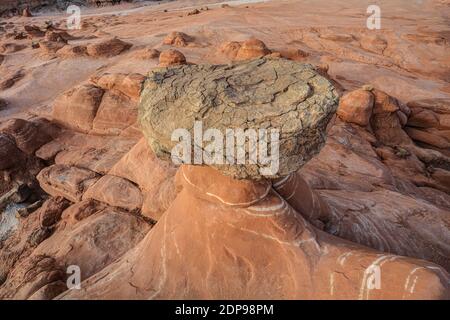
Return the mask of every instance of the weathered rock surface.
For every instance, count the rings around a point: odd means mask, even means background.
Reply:
[[[410,137],[421,145],[427,148],[431,148],[439,151],[448,157],[450,157],[450,99],[428,99],[424,100],[412,101],[408,103],[411,113],[406,124],[405,130]]]
[[[339,106],[337,113],[338,116],[345,121],[357,124],[363,126],[368,126],[371,117],[374,101],[374,97],[372,93],[368,90],[359,89],[359,90],[352,91],[346,94],[340,99]]]
[[[286,49],[288,50],[284,50],[280,51],[281,58],[282,57],[291,60],[298,61],[302,61],[307,57],[310,55],[306,52],[299,49]]]
[[[62,213],[71,203],[63,197],[57,196],[58,197],[51,198],[44,203],[41,207],[39,211],[39,222],[41,227],[51,227],[60,220]]]
[[[92,132],[95,133],[100,134],[119,135],[123,130],[137,122],[138,107],[136,102],[126,95],[117,90],[111,90],[106,92],[103,96],[92,124]]]
[[[143,190],[144,200],[142,210],[142,214],[155,220],[158,220],[162,214],[169,206],[176,196],[176,189],[174,185],[174,177],[177,169],[169,162],[162,161],[155,156],[143,137],[113,168],[108,172],[112,175],[119,176],[135,183]]]
[[[55,120],[67,127],[73,129],[83,132],[87,132],[92,129],[92,124],[95,117],[103,95],[104,91],[99,88],[89,84],[84,84],[71,89],[60,96],[54,102],[52,115],[54,120]]]
[[[137,142],[135,138],[96,136],[66,131],[62,133],[55,139],[40,148],[35,152],[38,157],[47,161],[53,161],[57,164],[80,167],[88,169],[103,175],[107,173]]]
[[[92,171],[85,169],[56,164],[45,168],[36,176],[43,190],[53,196],[61,196],[73,202],[81,201],[82,196],[86,190],[96,182],[99,178],[98,174]]]
[[[67,289],[66,279],[68,275],[66,271],[68,266],[73,265],[80,267],[82,279],[86,278],[99,271],[135,246],[150,228],[148,224],[140,218],[93,200],[82,201],[64,210],[68,205],[68,201],[58,197],[48,200],[37,212],[33,213],[25,219],[21,219],[18,230],[2,244],[0,267],[0,274],[3,280],[0,286],[0,298],[5,299],[51,299]],[[52,227],[41,227],[43,223]]]
[[[450,268],[450,233],[448,229],[449,222],[448,211],[419,200],[387,190],[383,191],[363,192],[354,191],[350,197],[346,191],[336,190],[327,190],[319,192],[331,209],[331,213],[325,229],[328,232],[364,245],[387,252],[391,252],[407,256],[420,258],[432,261],[448,269]],[[396,207],[392,208],[392,199],[396,199]]]
[[[102,177],[83,194],[83,199],[94,199],[102,202],[114,207],[118,207],[133,212],[137,212],[141,210],[143,199],[141,192],[133,183],[123,178],[110,175],[106,175]]]
[[[441,149],[448,150],[450,149],[450,142],[448,138],[444,137],[441,136],[432,132],[417,129],[413,128],[406,128],[406,132],[413,140],[425,143],[427,144]]]
[[[146,234],[150,226],[140,218],[133,215],[91,200],[87,200],[73,205],[64,211],[56,230],[50,239],[41,243],[33,254],[38,255],[44,253],[53,257],[62,266],[76,265],[81,268],[82,280],[96,273],[134,247]]]
[[[0,81],[0,89],[4,90],[12,87],[25,76],[23,70],[19,69],[20,70],[10,73],[6,72],[3,79],[1,80]]]
[[[24,28],[25,31],[31,39],[36,38],[44,37],[45,36],[45,32],[41,30],[38,26],[34,25],[25,25]]]
[[[129,74],[115,73],[108,73],[98,76],[91,77],[90,81],[99,87],[105,90],[110,90],[114,89],[124,94],[133,99],[138,100],[140,96],[141,87],[145,79],[143,75],[136,73]]]
[[[23,17],[31,17],[33,16],[31,12],[29,7],[25,7],[27,8],[23,9],[22,14]]]
[[[54,53],[55,54],[66,45],[64,42],[50,41],[44,40],[39,42],[39,48],[43,55],[53,57]]]
[[[57,56],[58,56],[64,59],[70,58],[74,58],[78,57],[87,56],[87,50],[86,46],[82,45],[66,45],[61,48],[61,49],[57,51]]]
[[[316,226],[318,219],[324,230],[338,236],[382,251],[430,260],[449,270],[450,266],[448,259],[450,247],[447,245],[450,232],[447,212],[450,210],[450,199],[447,186],[449,173],[446,169],[445,155],[416,147],[402,128],[397,111],[409,116],[410,111],[396,100],[382,92],[371,90],[374,97],[373,113],[366,128],[337,120],[328,133],[329,137],[325,146],[319,155],[302,168],[300,172],[328,206],[329,210],[317,210],[315,215],[303,215]],[[340,103],[350,110],[360,106],[360,99],[347,99]],[[301,212],[292,201],[296,198],[303,200],[303,196],[298,195],[287,201]],[[361,88],[346,96],[360,96]],[[428,169],[432,162],[437,168],[433,170]],[[392,206],[392,199],[396,199],[395,209]]]
[[[31,258],[31,264],[26,261],[30,256],[34,249],[43,241],[51,235],[50,229],[41,227],[39,221],[40,209],[24,219],[19,216],[17,229],[5,239],[0,242],[0,298],[12,298],[13,295],[21,291],[21,287],[28,287],[33,286],[32,278],[38,274],[45,275],[38,262],[42,257]],[[28,273],[34,273],[34,275],[30,278],[23,278],[23,272]],[[26,283],[26,279],[30,282]],[[22,299],[27,298],[22,296]]]
[[[449,296],[448,275],[442,268],[425,261],[376,252],[350,243],[317,230],[308,223],[264,182],[238,181],[222,175],[213,169],[204,167],[183,166],[178,176],[183,188],[170,208],[159,222],[136,248],[94,276],[82,283],[82,289],[76,292],[68,290],[57,298],[64,299],[96,299],[100,298],[119,299],[130,298],[139,299],[352,299],[445,299]],[[378,269],[383,279],[381,289],[376,289],[370,285],[374,267]],[[231,194],[230,187],[235,191]]]
[[[56,42],[60,42],[66,44],[69,40],[73,40],[75,38],[69,34],[65,31],[56,31],[48,30],[45,34],[45,39],[48,41]]]
[[[272,186],[277,193],[293,208],[315,226],[321,229],[325,228],[322,220],[330,214],[330,209],[328,205],[317,191],[313,190],[305,180],[301,176],[298,172],[296,172],[277,181],[274,181]]]
[[[20,150],[29,155],[34,153],[39,148],[53,138],[52,135],[56,134],[57,128],[48,122],[44,120],[29,121],[21,119],[10,119],[2,124],[0,127],[0,131],[10,136],[14,140],[16,145]]]
[[[4,53],[6,54],[13,53],[19,51],[20,51],[26,48],[26,46],[22,44],[12,43],[2,43],[0,46],[0,53]]]
[[[193,138],[194,120],[202,120],[203,131],[212,128],[219,130],[224,137],[228,128],[240,128],[244,130],[252,129],[257,130],[261,128],[279,130],[280,136],[280,158],[279,171],[271,174],[273,178],[282,177],[294,172],[318,152],[324,143],[324,130],[336,108],[337,94],[331,83],[325,78],[321,76],[310,66],[282,59],[272,60],[266,58],[228,66],[199,65],[157,70],[151,73],[145,83],[140,104],[140,120],[144,133],[157,156],[166,159],[170,159],[172,149],[177,143],[170,140],[175,129],[182,128],[188,130]],[[262,178],[258,164],[247,164],[227,165],[213,164],[217,168],[228,175],[238,178],[247,178],[258,179]],[[249,151],[245,150],[247,163]],[[192,138],[192,151],[194,155],[194,144]]]
[[[219,48],[219,52],[225,56],[229,59],[233,61],[238,61],[249,60],[263,57],[270,54],[271,52],[261,40],[254,38],[252,38],[242,42],[233,41],[222,43]]]
[[[3,299],[13,299],[22,300],[30,298],[31,296],[41,288],[63,279],[64,275],[64,271],[60,268],[57,265],[54,258],[44,255],[39,255],[26,258],[22,261],[21,265],[13,269],[7,281],[0,289],[0,297]],[[54,298],[54,295],[46,296],[46,295],[42,298],[49,299]],[[61,291],[57,291],[56,295]]]
[[[22,157],[21,152],[15,144],[13,139],[9,136],[0,132],[0,170],[4,170],[17,165]]]

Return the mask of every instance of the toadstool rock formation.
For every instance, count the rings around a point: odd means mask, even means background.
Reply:
[[[140,244],[117,261],[83,282],[80,290],[67,291],[58,297],[64,299],[349,299],[444,299],[449,297],[448,275],[444,269],[429,262],[378,252],[335,237],[319,230],[309,223],[294,208],[301,210],[322,210],[314,202],[315,196],[294,172],[320,149],[323,143],[325,125],[337,106],[333,87],[310,67],[282,60],[262,60],[228,66],[201,66],[177,67],[152,73],[145,84],[140,107],[142,125],[145,136],[157,156],[166,158],[171,146],[170,130],[185,126],[191,128],[195,120],[203,120],[206,127],[223,129],[227,126],[254,128],[262,124],[264,118],[272,127],[279,126],[283,137],[296,137],[289,141],[292,148],[280,148],[280,179],[274,182],[256,173],[251,166],[231,166],[222,167],[182,165],[176,175],[176,188],[179,192],[174,202]],[[290,126],[285,127],[286,121],[282,115],[297,111]],[[305,192],[305,204],[300,201],[297,183],[302,185]],[[290,205],[286,200],[292,192],[298,193]],[[246,118],[239,117],[238,110],[245,110]],[[293,156],[294,162],[283,161]]]
[[[181,52],[177,50],[170,49],[164,51],[160,53],[159,58],[159,66],[164,67],[172,66],[177,65],[181,65],[186,64],[186,60],[185,56]]]

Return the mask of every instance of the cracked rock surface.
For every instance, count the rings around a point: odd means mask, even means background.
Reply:
[[[170,159],[172,149],[178,142],[171,139],[173,131],[180,128],[189,130],[193,138],[195,121],[202,121],[203,133],[208,129],[218,129],[225,137],[226,129],[269,129],[279,130],[280,136],[279,156],[281,168],[269,178],[283,177],[297,170],[319,152],[325,141],[324,131],[337,106],[338,93],[329,80],[318,74],[312,66],[282,59],[273,59],[263,58],[248,62],[226,65],[188,65],[171,68],[157,69],[151,72],[143,87],[139,109],[139,118],[145,135],[156,155],[163,159]],[[258,164],[249,163],[249,144],[245,143],[246,160],[245,164],[211,164],[220,171],[235,178],[258,180],[263,179]],[[191,139],[192,149],[194,153],[194,140]],[[200,147],[205,148],[205,142]]]

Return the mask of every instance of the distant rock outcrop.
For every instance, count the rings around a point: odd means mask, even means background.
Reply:
[[[194,38],[182,32],[179,32],[175,31],[173,32],[172,32],[166,36],[163,42],[164,45],[170,45],[178,47],[184,47],[186,46],[194,40]]]
[[[224,55],[228,58],[233,61],[238,61],[249,60],[263,57],[270,54],[271,52],[264,43],[260,39],[252,38],[242,42],[233,41],[224,43],[219,47],[219,52]]]
[[[162,51],[160,55],[159,56],[159,66],[164,67],[170,66],[181,65],[186,64],[186,59],[184,55],[184,54],[177,50],[170,49],[168,50]]]
[[[132,47],[132,44],[123,41],[117,38],[110,38],[112,39],[100,40],[97,42],[87,45],[87,52],[89,56],[96,57],[112,57],[118,55]]]

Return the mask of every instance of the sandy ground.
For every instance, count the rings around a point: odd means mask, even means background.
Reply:
[[[99,72],[137,72],[145,74],[157,64],[156,60],[143,61],[132,58],[133,51],[145,47],[163,49],[162,40],[170,31],[181,31],[194,36],[196,45],[180,49],[191,63],[225,63],[229,62],[217,53],[217,48],[225,41],[239,41],[254,37],[263,40],[271,50],[300,49],[311,54],[306,61],[319,65],[327,63],[330,75],[346,88],[350,89],[363,84],[370,83],[405,102],[412,99],[448,97],[450,89],[445,73],[449,74],[448,39],[450,33],[449,20],[449,6],[436,1],[415,1],[401,0],[377,1],[381,9],[382,30],[369,31],[366,27],[368,1],[355,0],[343,1],[334,0],[238,1],[227,1],[232,7],[222,8],[223,2],[203,0],[181,0],[168,2],[127,4],[82,10],[82,21],[94,26],[86,30],[71,30],[70,34],[80,38],[69,43],[89,43],[94,36],[99,38],[115,36],[134,45],[131,51],[109,59],[80,58],[68,59],[42,57],[37,50],[32,50],[29,39],[16,41],[27,45],[26,49],[6,55],[0,69],[2,79],[21,69],[25,76],[13,86],[0,92],[0,97],[8,101],[8,108],[0,111],[0,118],[16,116],[26,117],[27,113],[47,114],[57,95]],[[356,37],[370,32],[388,37],[388,54],[374,54],[353,44],[348,44],[346,38],[350,33]],[[2,20],[8,23],[13,23],[16,30],[22,30],[25,24],[43,26],[45,21],[59,22],[64,27],[66,14],[53,12],[29,18],[19,17]],[[211,9],[196,15],[186,16],[189,11],[206,5]],[[414,36],[412,40],[403,42],[410,34]],[[436,45],[436,37],[445,43]],[[426,36],[417,39],[417,34]],[[440,58],[433,62],[435,55]],[[10,38],[2,41],[11,42]]]

